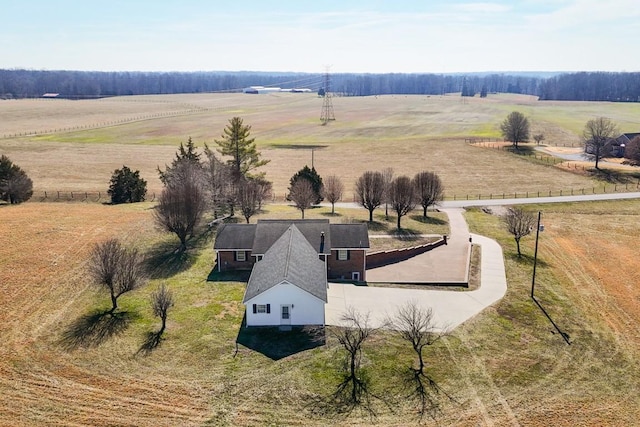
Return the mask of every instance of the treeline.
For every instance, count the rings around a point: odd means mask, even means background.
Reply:
[[[640,102],[640,73],[581,72],[581,73],[564,74],[546,79],[540,85],[539,95],[541,100],[562,100],[595,101]]]
[[[464,92],[468,96],[490,93],[517,93],[538,96],[544,100],[613,101],[640,102],[640,73],[583,72],[562,74],[546,73],[533,74],[529,73],[411,74],[332,74],[330,88],[332,92],[346,96],[364,96],[390,94],[409,94],[438,95],[446,93]],[[30,70],[16,69],[12,70],[0,70],[0,97],[6,99],[40,97],[48,93],[57,93],[61,98],[80,99],[128,95],[222,92],[239,92],[245,87],[258,85],[291,88],[307,88],[316,91],[326,86],[323,74],[301,73],[248,72],[102,72]]]

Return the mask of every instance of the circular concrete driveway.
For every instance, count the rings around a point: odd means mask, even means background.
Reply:
[[[325,321],[327,325],[341,325],[341,317],[350,306],[362,313],[369,313],[371,326],[381,326],[389,315],[393,315],[399,307],[414,300],[419,306],[433,309],[435,327],[439,330],[451,330],[468,320],[499,300],[505,295],[507,287],[502,249],[497,242],[483,236],[472,234],[473,241],[481,246],[481,286],[476,290],[467,292],[439,290],[404,289],[387,287],[356,286],[352,284],[329,283],[328,302],[325,307]],[[444,264],[439,268],[447,268]],[[401,267],[402,262],[396,265]]]

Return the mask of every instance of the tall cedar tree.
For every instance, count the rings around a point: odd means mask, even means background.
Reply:
[[[361,175],[356,182],[355,188],[357,200],[359,204],[369,211],[369,222],[373,222],[373,211],[383,203],[385,190],[384,177],[382,173],[373,171],[367,171]]]
[[[116,169],[112,175],[108,192],[109,196],[110,194],[112,204],[130,203],[141,202],[145,200],[147,181],[141,178],[138,169],[134,172],[128,167],[123,165],[122,169]]]
[[[611,119],[604,117],[598,117],[588,121],[585,126],[583,134],[585,146],[585,152],[588,147],[590,147],[594,150],[595,160],[595,168],[599,170],[599,159],[610,153],[604,153],[605,144],[619,132],[617,127]]]
[[[243,120],[239,117],[233,117],[223,131],[222,140],[214,140],[220,147],[219,152],[224,156],[229,156],[232,158],[227,162],[232,168],[232,173],[234,178],[247,177],[250,171],[265,165],[270,161],[260,158],[260,153],[256,150],[255,138],[249,138],[250,134],[251,126],[243,124]]]
[[[322,202],[323,198],[323,194],[324,190],[322,177],[318,174],[315,168],[309,168],[306,164],[304,167],[295,174],[294,174],[290,180],[290,184],[289,191],[291,193],[294,185],[299,179],[303,179],[307,180],[311,184],[313,191],[314,195],[314,199],[312,203],[317,205]],[[290,195],[286,198],[289,200],[293,200]]]
[[[529,120],[521,113],[513,110],[501,124],[501,131],[505,140],[512,142],[516,149],[518,149],[518,143],[529,141]]]
[[[180,171],[184,171],[185,169],[177,166],[187,163],[191,164],[201,170],[200,159],[200,154],[196,153],[196,148],[190,136],[187,141],[186,145],[181,142],[175,159],[172,162],[171,166],[165,166],[165,171],[162,171],[158,166],[157,170],[159,174],[159,178],[163,184],[167,185],[168,181],[172,179],[172,175]]]
[[[443,199],[443,193],[444,189],[441,181],[439,177],[435,172],[423,171],[416,174],[413,180],[413,184],[416,191],[416,196],[418,203],[423,207],[423,218],[427,218],[427,213],[428,207],[435,204]]]
[[[10,160],[7,156],[3,155],[0,158],[0,200],[7,201],[12,204],[16,204],[24,202],[30,199],[33,193],[33,185],[32,181],[24,171]]]

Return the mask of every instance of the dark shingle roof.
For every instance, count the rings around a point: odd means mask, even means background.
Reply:
[[[251,250],[253,254],[264,254],[293,223],[297,228],[317,253],[330,254],[332,249],[369,249],[369,243],[368,232],[366,224],[331,224],[325,218],[316,220],[260,220],[255,224],[224,224],[219,227],[213,249],[220,250]]]
[[[331,237],[332,249],[360,249],[358,248],[369,249],[368,229],[366,224],[331,224],[330,228],[331,232]]]
[[[255,236],[251,249],[253,254],[264,254],[284,232],[290,225],[295,224],[298,229],[317,253],[331,254],[331,246],[330,225],[328,220],[318,220],[259,220],[257,224]],[[322,243],[322,236],[324,232],[324,246]]]
[[[251,248],[253,244],[256,226],[255,224],[221,224],[217,231],[214,245],[214,249],[219,250],[233,250],[242,249],[247,250]]]
[[[254,265],[246,290],[243,302],[246,302],[252,298],[285,281],[297,286],[322,300],[327,302],[327,280],[325,263],[318,258],[318,253],[307,240],[295,224],[290,224],[276,241],[265,253],[263,259]]]

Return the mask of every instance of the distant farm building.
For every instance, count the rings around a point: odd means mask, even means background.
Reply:
[[[305,88],[299,88],[285,89],[278,87],[251,86],[243,89],[243,93],[250,94],[264,94],[285,92],[298,93],[312,93],[311,89]]]

